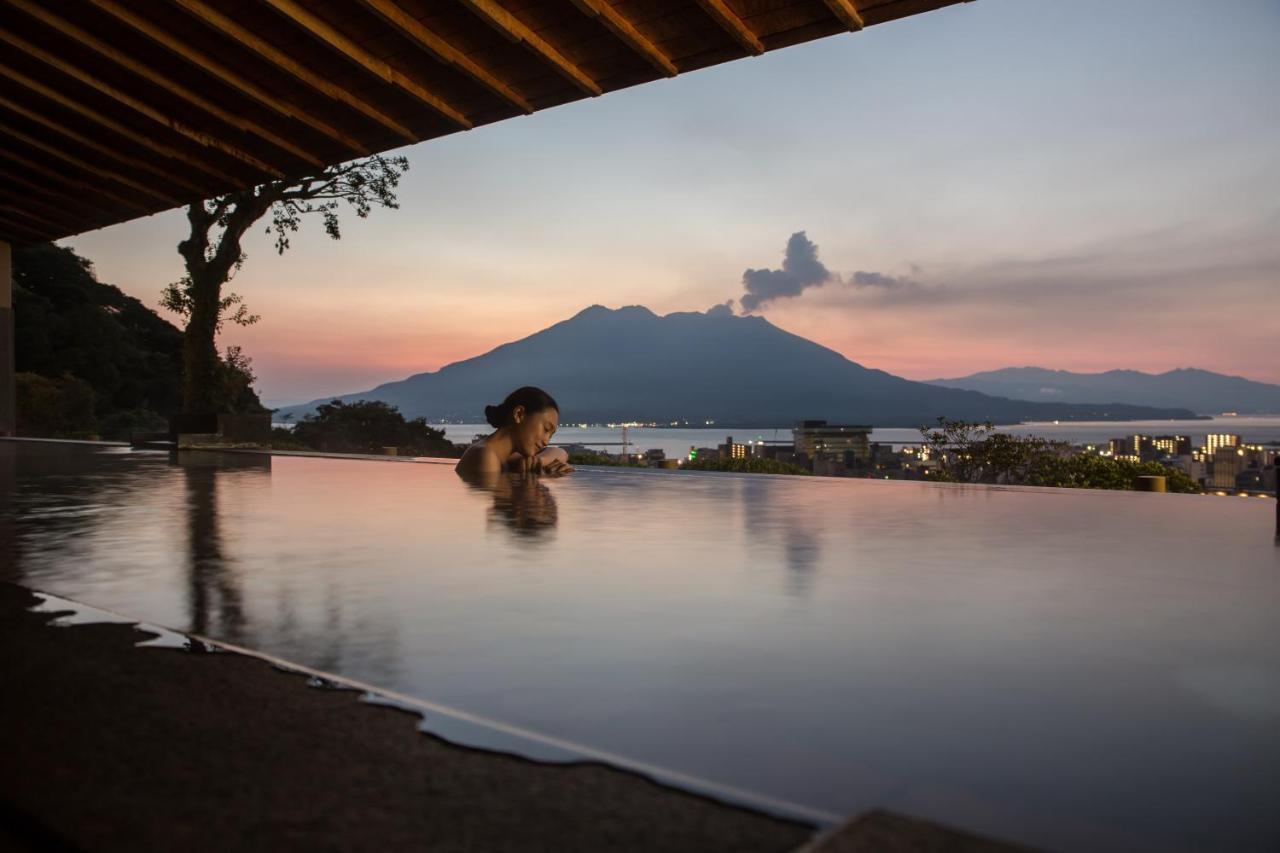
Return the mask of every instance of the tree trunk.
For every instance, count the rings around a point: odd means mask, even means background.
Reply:
[[[219,403],[219,361],[215,341],[220,303],[221,278],[216,271],[207,268],[191,274],[193,303],[184,338],[184,366],[183,415],[189,418],[211,418],[217,415]]]

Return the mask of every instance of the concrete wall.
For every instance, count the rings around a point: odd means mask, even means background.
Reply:
[[[12,303],[12,265],[11,246],[6,242],[0,240],[0,436],[10,436],[15,434],[16,413],[15,400],[15,378],[14,323]]]

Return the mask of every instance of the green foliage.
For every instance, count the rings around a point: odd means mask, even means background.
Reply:
[[[94,393],[95,429],[75,428],[73,432],[98,432],[105,438],[127,438],[131,429],[161,430],[181,403],[182,332],[137,300],[95,279],[91,262],[69,250],[48,243],[19,248],[13,252],[15,347],[16,371],[35,374],[60,383],[68,375],[87,383]],[[40,405],[49,390],[33,387],[25,405]],[[29,431],[38,423],[49,424],[46,410],[26,417]]]
[[[773,459],[751,457],[745,458],[696,460],[688,461],[682,466],[682,470],[713,471],[721,471],[743,473],[801,475],[812,476],[812,472],[798,466]]]
[[[251,368],[252,360],[244,355],[239,346],[228,346],[218,365],[217,401],[219,411],[234,414],[259,414],[268,412],[252,387],[257,378]]]
[[[1047,457],[1039,459],[1031,466],[1022,482],[1028,485],[1041,486],[1122,490],[1133,490],[1140,475],[1166,476],[1166,491],[1181,493],[1198,493],[1202,490],[1184,471],[1154,462],[1141,463],[1085,454],[1075,454],[1065,457]]]
[[[196,289],[189,275],[184,275],[179,281],[168,284],[162,291],[160,306],[186,319],[190,318],[194,309]],[[228,320],[236,325],[245,326],[253,325],[261,319],[259,315],[249,313],[241,295],[234,293],[230,293],[220,298],[215,325],[215,332],[221,332],[223,323]],[[244,261],[243,253],[237,260],[236,269]]]
[[[292,430],[281,427],[272,427],[270,445],[272,449],[278,450],[299,451],[305,451],[309,449],[308,446],[299,441]]]
[[[1140,475],[1166,476],[1166,487],[1169,492],[1198,493],[1201,489],[1184,471],[1154,462],[1142,463],[1074,452],[1066,442],[998,433],[992,423],[978,424],[939,418],[937,428],[921,427],[920,431],[930,455],[942,460],[941,468],[933,479],[956,482],[1013,484],[1052,487],[1134,490]]]
[[[291,432],[292,439],[307,448],[327,452],[354,453],[381,453],[384,447],[397,447],[402,455],[436,456],[453,458],[461,455],[460,450],[447,440],[443,431],[429,426],[424,418],[406,421],[397,408],[383,402],[362,400],[350,404],[335,400],[317,407],[316,413],[306,416]]]
[[[17,409],[17,433],[24,436],[62,438],[85,438],[96,435],[95,396],[93,389],[88,383],[69,375],[58,378],[52,378],[24,371],[15,375],[15,386]]]

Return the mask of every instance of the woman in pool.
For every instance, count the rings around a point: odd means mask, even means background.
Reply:
[[[495,432],[469,447],[454,469],[465,478],[499,473],[504,470],[522,471],[527,473],[566,474],[574,470],[567,464],[567,454],[563,449],[546,446],[558,427],[559,415],[558,404],[544,391],[530,385],[514,390],[499,406],[485,406],[486,421],[495,428]]]

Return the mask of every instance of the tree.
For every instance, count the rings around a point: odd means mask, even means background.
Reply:
[[[938,480],[973,483],[996,483],[1053,487],[1133,490],[1142,474],[1164,476],[1169,492],[1195,493],[1201,490],[1185,472],[1156,462],[1141,463],[1073,452],[1068,443],[1031,436],[1020,436],[996,432],[992,422],[980,424],[939,418],[937,428],[920,427],[925,448],[940,461]]]
[[[396,447],[410,455],[445,457],[457,457],[461,453],[445,436],[443,431],[429,426],[423,417],[407,421],[397,408],[381,401],[362,400],[352,403],[334,401],[318,406],[316,412],[303,418],[292,431],[291,438],[306,447],[327,452],[352,453],[380,453],[384,447]]]
[[[27,384],[28,397],[19,396],[19,420],[26,424],[24,434],[99,434],[105,438],[128,438],[132,431],[160,431],[181,405],[182,332],[143,303],[95,277],[91,261],[66,248],[46,243],[24,246],[13,251],[15,358],[16,372],[36,374],[52,381],[53,385]],[[36,410],[24,411],[24,407],[42,405],[50,388],[68,391],[67,376],[86,382],[93,391],[94,417],[78,425],[46,426],[51,422]]]
[[[753,458],[725,458],[688,461],[682,466],[682,470],[713,471],[762,474],[779,474],[811,476],[813,472],[792,464],[773,459]]]
[[[95,393],[88,383],[69,374],[59,378],[52,378],[32,373],[16,373],[15,386],[18,418],[16,427],[19,435],[61,438],[82,438],[94,435],[97,425],[95,417]]]
[[[290,235],[297,232],[305,215],[317,214],[322,218],[325,231],[332,239],[341,239],[337,212],[345,201],[359,217],[367,217],[373,206],[399,208],[394,189],[408,166],[406,158],[375,156],[327,168],[306,177],[274,181],[187,206],[188,236],[177,245],[187,274],[164,289],[162,305],[185,318],[182,411],[187,416],[207,417],[219,411],[222,363],[216,348],[216,337],[226,319],[243,326],[257,322],[258,316],[249,313],[240,295],[221,291],[246,261],[241,241],[252,226],[270,212],[271,220],[265,231],[274,235],[276,252],[283,254],[290,246]]]

